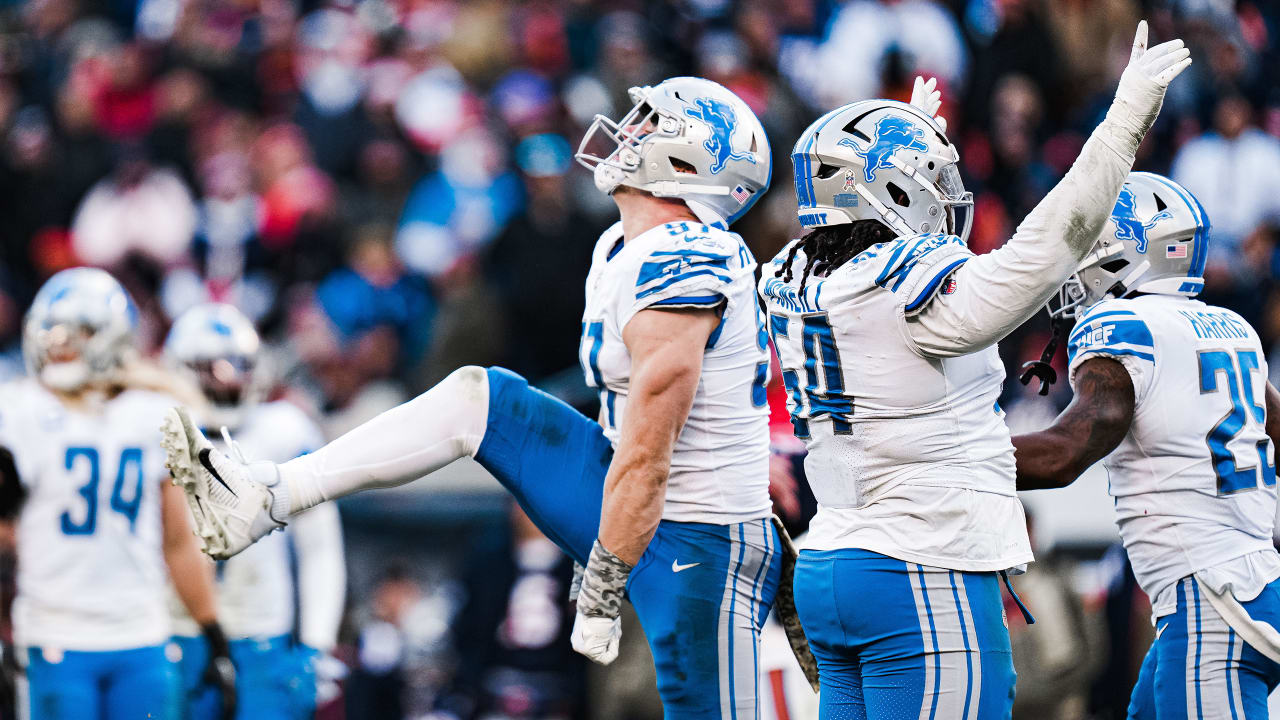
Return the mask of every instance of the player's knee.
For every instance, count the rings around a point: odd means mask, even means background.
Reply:
[[[457,402],[470,406],[482,406],[487,407],[489,387],[487,371],[480,366],[468,365],[457,369],[448,376],[441,382],[441,386],[448,386],[451,395]]]

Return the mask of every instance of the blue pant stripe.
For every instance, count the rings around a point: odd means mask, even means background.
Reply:
[[[967,676],[964,705],[961,717],[965,720],[968,718],[973,686],[973,654],[970,646],[966,621],[955,578],[955,571],[949,571],[949,577],[959,621],[966,657],[966,664]]]
[[[1228,627],[1228,643],[1226,667],[1226,680],[1228,699],[1228,704],[1230,709],[1232,720],[1240,720],[1237,715],[1234,695],[1235,691],[1233,685],[1232,679],[1233,667],[1233,658],[1235,642],[1235,635],[1234,630]]]
[[[732,580],[731,597],[728,621],[728,665],[729,695],[731,699],[736,698],[735,681],[736,670],[735,663],[736,658],[734,644],[735,629],[734,612],[736,606],[738,577],[744,560],[746,545],[744,524],[738,524],[738,532],[739,552],[736,564],[731,574]],[[731,700],[730,707],[731,720],[737,720],[737,704]]]
[[[934,668],[934,691],[932,695],[929,719],[934,720],[936,715],[941,686],[941,662],[938,656],[939,648],[935,622],[928,594],[923,567],[917,563],[916,567],[919,579],[921,592],[923,597],[931,634]]]
[[[1201,690],[1201,660],[1202,642],[1201,623],[1200,600],[1198,590],[1198,584],[1194,581],[1190,582],[1195,604],[1195,637],[1196,645],[1194,679],[1197,717],[1203,717],[1203,706]]]

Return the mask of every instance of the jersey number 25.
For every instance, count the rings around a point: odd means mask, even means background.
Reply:
[[[1276,482],[1275,466],[1268,453],[1270,441],[1265,433],[1266,409],[1254,400],[1253,376],[1260,368],[1257,352],[1250,350],[1236,351],[1234,361],[1231,353],[1223,350],[1199,351],[1200,389],[1202,394],[1226,390],[1231,402],[1231,409],[1213,428],[1206,437],[1217,479],[1217,493],[1221,495],[1257,488],[1260,479],[1265,486],[1273,486]],[[1259,461],[1258,466],[1238,467],[1233,453],[1227,444],[1252,424],[1263,439],[1255,443]],[[1225,388],[1219,385],[1219,372],[1225,377]]]

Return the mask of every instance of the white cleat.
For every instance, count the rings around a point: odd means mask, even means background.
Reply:
[[[234,556],[273,530],[284,527],[288,506],[287,497],[276,466],[269,462],[247,463],[241,458],[233,458],[217,450],[191,420],[189,413],[184,408],[174,408],[167,413],[162,428],[162,445],[167,455],[166,465],[175,483],[184,490],[195,526],[195,532],[203,541],[205,553],[219,561]]]

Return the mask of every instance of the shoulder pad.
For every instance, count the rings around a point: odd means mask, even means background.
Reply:
[[[652,232],[665,234],[647,248],[647,253],[640,262],[635,283],[635,299],[642,302],[658,296],[662,299],[644,304],[715,304],[719,302],[718,290],[730,284],[746,269],[754,269],[754,261],[749,251],[736,235],[707,226],[681,222],[669,224]],[[670,289],[679,287],[679,292],[672,294]],[[687,293],[695,291],[693,297]]]
[[[921,310],[936,293],[944,278],[974,255],[957,236],[944,234],[925,234],[900,238],[873,249],[877,255],[871,260],[873,268],[879,268],[874,283],[900,296],[906,313],[910,314]]]

